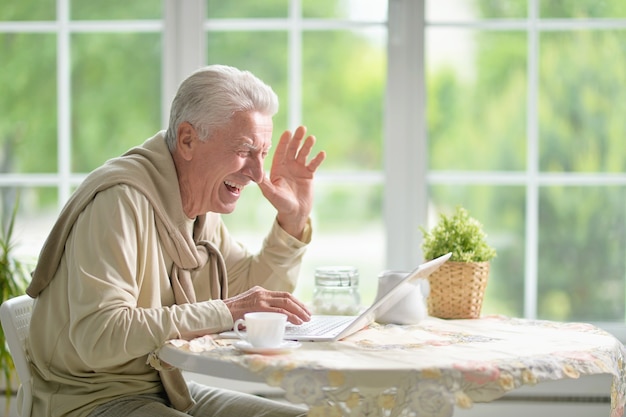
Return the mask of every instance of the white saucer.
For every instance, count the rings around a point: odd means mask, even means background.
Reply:
[[[276,347],[268,348],[256,347],[252,346],[249,342],[243,341],[237,341],[232,345],[237,349],[243,352],[248,353],[264,354],[268,355],[285,353],[297,348],[301,347],[301,343],[296,341],[285,341],[280,345]]]

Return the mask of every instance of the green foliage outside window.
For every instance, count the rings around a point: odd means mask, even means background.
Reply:
[[[539,161],[529,161],[528,100],[529,73],[528,36],[526,30],[482,30],[469,28],[451,29],[474,41],[469,63],[461,67],[429,67],[426,75],[428,156],[429,170],[525,173],[532,162],[542,174],[619,173],[626,171],[626,127],[623,116],[626,112],[626,34],[624,30],[541,31],[539,38],[537,115]],[[549,181],[539,185],[538,261],[539,317],[552,319],[623,320],[625,315],[626,187],[619,185],[551,185]],[[70,33],[71,135],[71,174],[83,174],[142,141],[161,128],[161,35],[157,33],[75,33]],[[323,171],[382,171],[385,70],[384,33],[375,40],[366,31],[304,31],[302,35],[302,119],[328,155]],[[58,147],[57,34],[45,33],[0,33],[0,91],[0,149],[1,172],[37,174],[58,173]],[[499,252],[493,263],[484,311],[522,316],[523,310],[527,190],[523,181],[512,185],[430,185],[431,207],[439,213],[461,204],[480,219]],[[276,89],[282,106],[275,120],[276,134],[295,126],[287,126],[289,101],[287,74],[289,40],[286,30],[208,32],[208,63],[225,63],[252,70]],[[316,230],[342,233],[380,225],[382,216],[382,186],[327,184],[319,187],[314,215],[323,220]],[[146,1],[126,2],[121,10],[118,2],[71,2],[72,20],[162,18],[161,2]],[[539,1],[541,18],[626,17],[623,1]],[[286,17],[289,1],[207,1],[209,18]],[[10,1],[0,9],[0,20],[55,20],[55,1]],[[467,2],[475,7],[476,18],[525,19],[528,1],[481,1]],[[259,208],[262,196],[245,191],[251,202],[241,206],[240,216],[229,221],[234,229],[265,228],[268,210]],[[345,1],[302,1],[303,15],[312,18],[345,18]],[[25,211],[57,209],[57,190],[42,191],[22,199]],[[440,46],[445,43],[440,30],[428,29],[427,36]]]
[[[529,161],[527,150],[531,132],[527,128],[528,76],[528,34],[524,31],[480,31],[467,29],[463,31],[476,47],[472,68],[435,68],[427,74],[429,162],[431,169],[475,172],[495,170],[507,173],[524,172],[535,162],[541,174],[621,173],[626,171],[626,125],[622,116],[626,111],[626,31],[594,29],[540,32],[538,66],[538,161]],[[620,321],[626,314],[624,298],[626,236],[625,187],[599,184],[555,185],[539,184],[538,265],[538,314],[542,319]],[[525,223],[527,190],[522,186],[447,186],[438,184],[430,187],[434,206],[442,212],[461,204],[483,221],[498,250],[498,258],[493,262],[490,285],[485,300],[485,312],[521,315],[525,275],[524,264],[526,227]],[[541,1],[541,17],[624,17],[624,2],[560,1]],[[508,5],[506,10],[497,9],[491,1],[477,1],[477,17],[507,18],[513,15],[526,16],[526,1],[497,3]],[[440,33],[433,29],[429,32],[435,39]],[[518,6],[522,14],[511,11]]]

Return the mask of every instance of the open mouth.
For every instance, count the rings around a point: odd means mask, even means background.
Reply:
[[[233,182],[229,181],[224,181],[224,183],[227,189],[232,193],[236,194],[240,194],[241,191],[243,187],[243,185],[237,184]]]

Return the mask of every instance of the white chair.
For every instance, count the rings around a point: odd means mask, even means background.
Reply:
[[[18,394],[18,402],[17,406],[18,412],[21,417],[31,417],[32,397],[32,380],[29,362],[26,351],[26,341],[28,337],[32,308],[34,300],[27,295],[21,295],[10,299],[3,302],[0,306],[0,320],[5,336],[7,344],[15,365],[21,385]]]

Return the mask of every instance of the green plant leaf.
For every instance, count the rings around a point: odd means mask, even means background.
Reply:
[[[482,262],[489,261],[496,256],[496,250],[487,243],[487,236],[483,229],[483,225],[477,220],[471,217],[466,209],[459,206],[453,215],[449,216],[442,213],[436,226],[430,231],[421,228],[424,238],[421,246],[425,259],[433,259],[450,252],[453,254],[449,260],[459,262]]]
[[[28,275],[25,265],[13,256],[12,251],[14,247],[13,235],[15,219],[17,212],[18,202],[16,202],[10,219],[7,225],[1,225],[0,232],[0,302],[24,294],[28,281]],[[4,331],[0,326],[0,368],[5,379],[6,386],[5,391],[6,403],[8,408],[13,392],[13,388],[12,383],[16,374],[14,363],[7,346]]]

